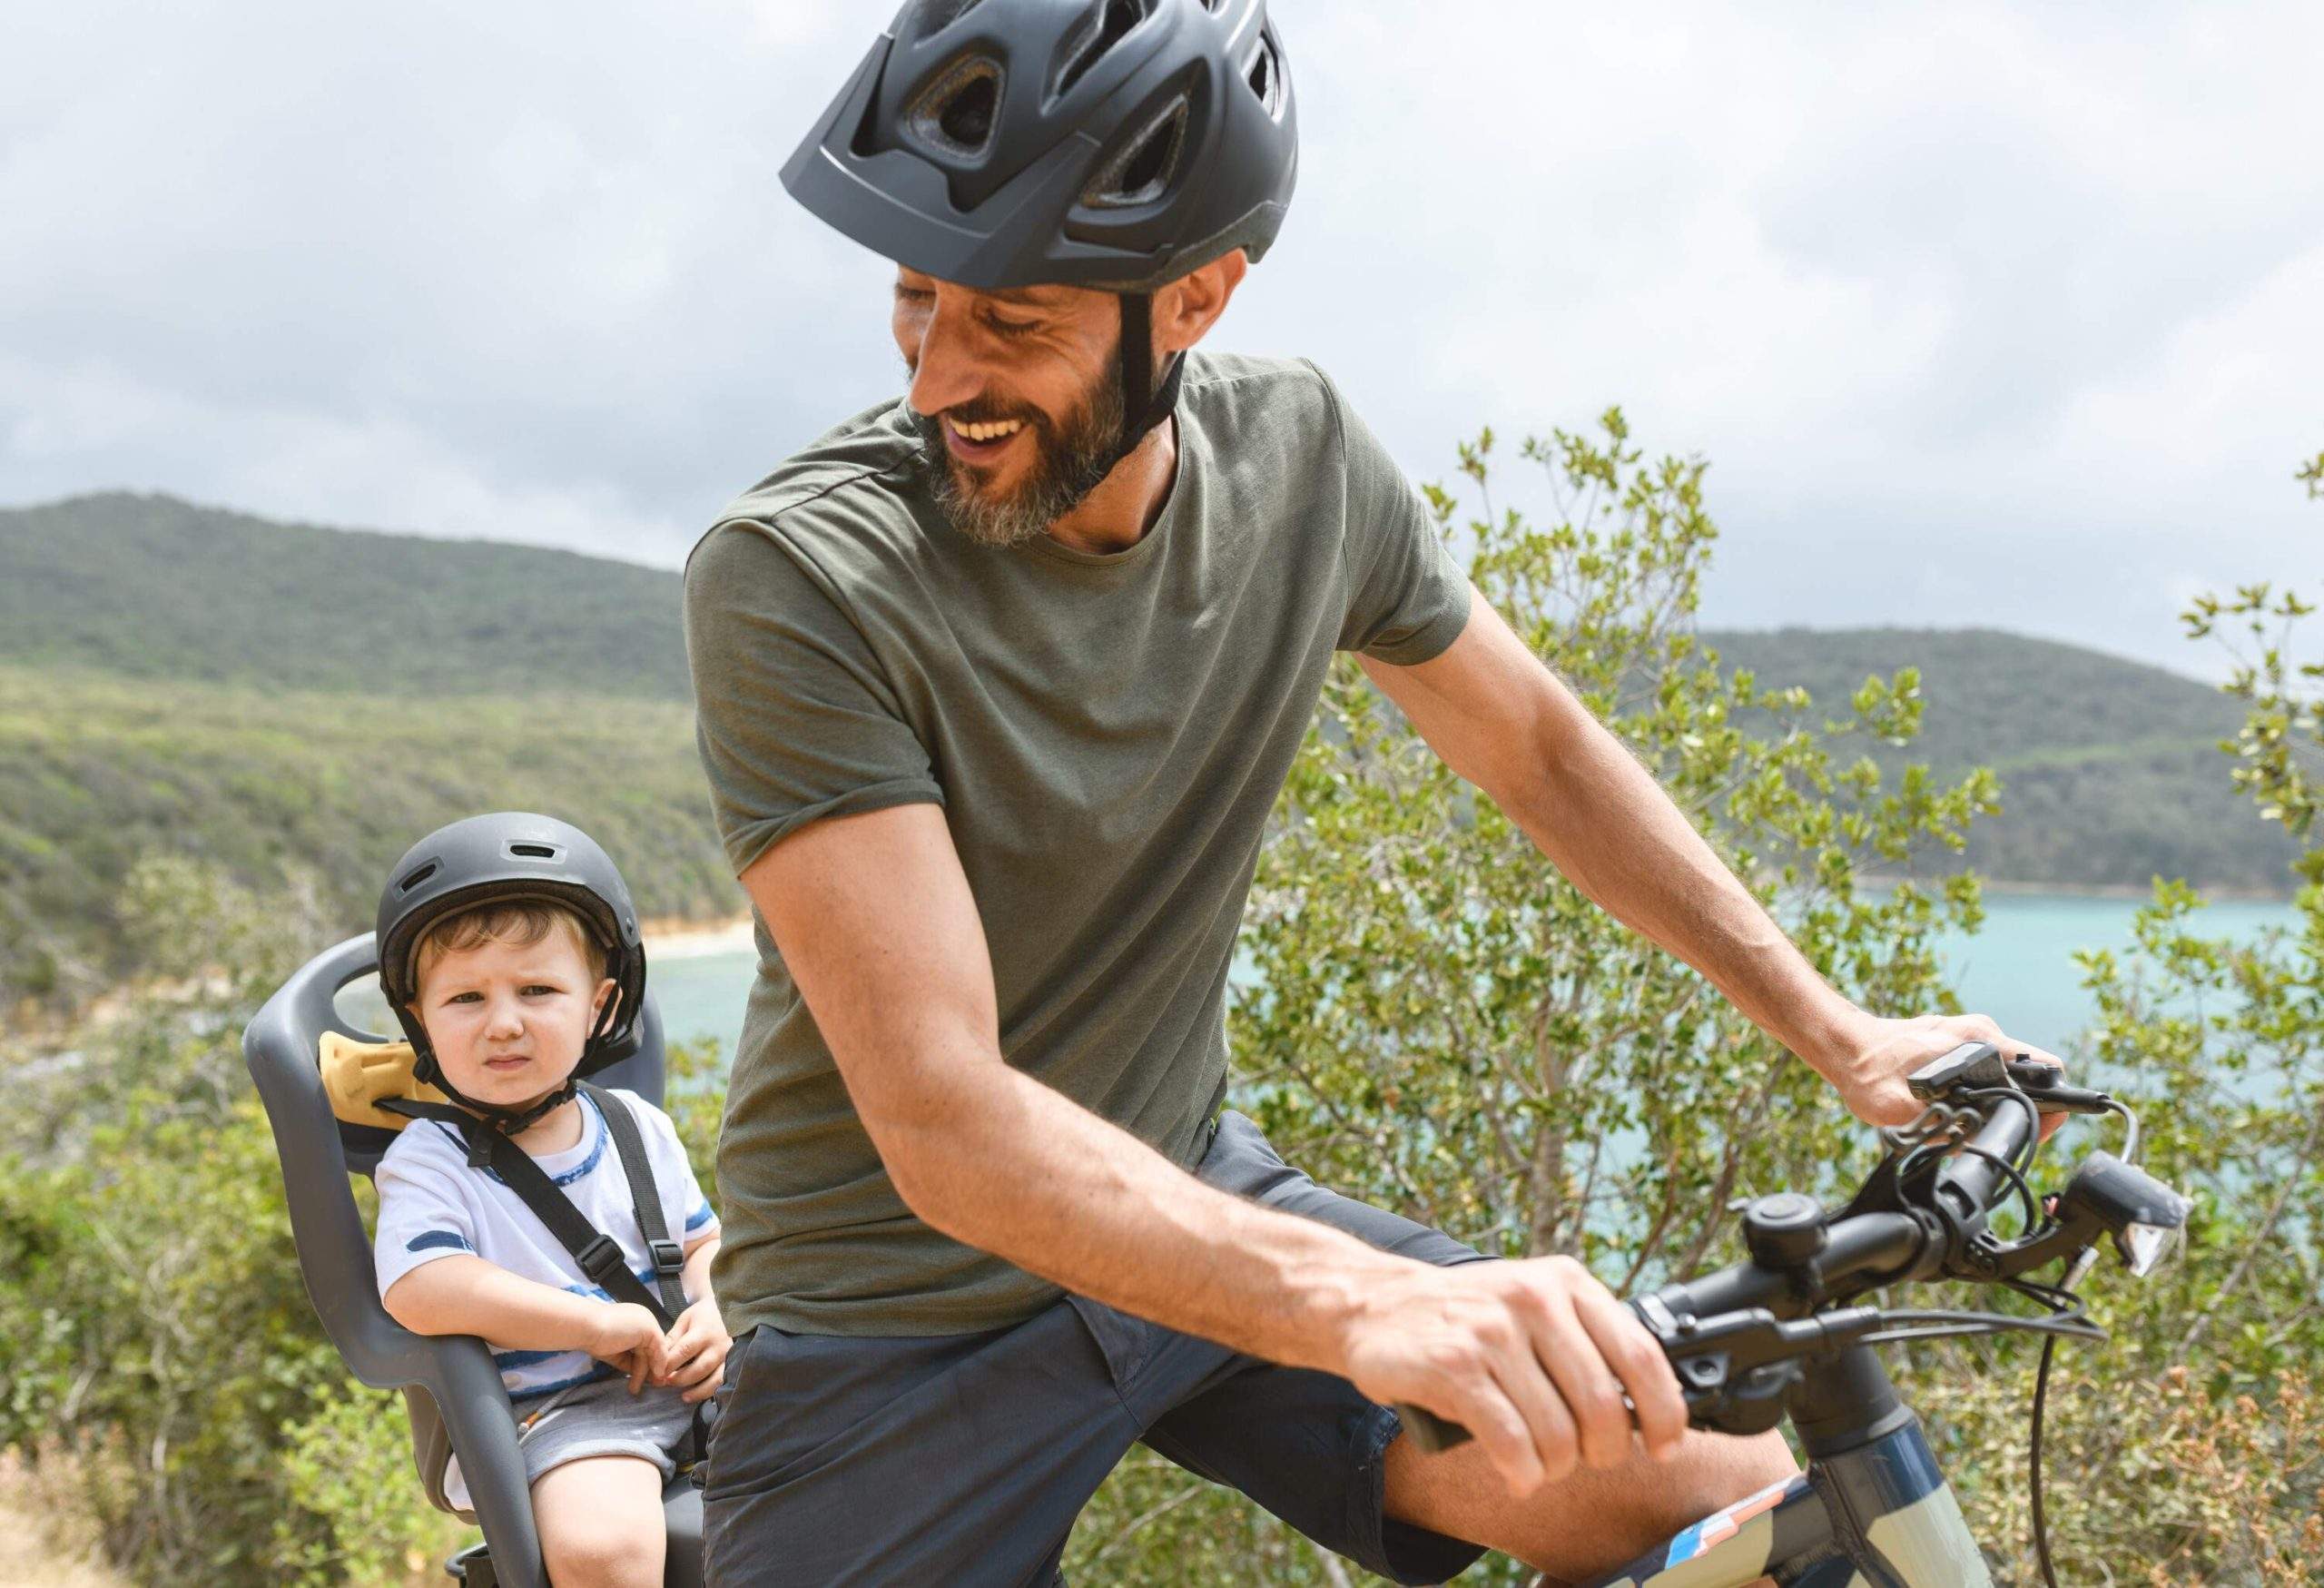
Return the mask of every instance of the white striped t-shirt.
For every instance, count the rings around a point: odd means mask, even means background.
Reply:
[[[381,1297],[404,1275],[430,1261],[461,1253],[478,1256],[523,1277],[613,1304],[614,1297],[585,1277],[574,1258],[492,1169],[468,1168],[466,1146],[451,1125],[422,1119],[406,1127],[383,1156],[375,1176],[380,1205],[373,1251]],[[584,1094],[582,1139],[569,1150],[534,1158],[595,1228],[614,1238],[642,1283],[651,1291],[656,1283],[620,1158],[597,1105]],[[619,1092],[636,1116],[670,1237],[687,1248],[718,1228],[667,1115],[635,1094]],[[511,1399],[521,1411],[524,1403],[588,1380],[612,1376],[615,1370],[579,1351],[518,1351],[493,1344],[491,1349]]]

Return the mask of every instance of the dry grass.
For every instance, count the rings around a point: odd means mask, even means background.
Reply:
[[[23,1463],[15,1450],[0,1451],[0,1588],[130,1588],[127,1581],[104,1563],[94,1538],[94,1531],[77,1505],[72,1474],[52,1463],[36,1471]]]

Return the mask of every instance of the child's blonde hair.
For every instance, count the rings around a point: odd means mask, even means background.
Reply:
[[[414,981],[421,981],[433,962],[446,953],[473,949],[490,943],[505,943],[522,948],[535,946],[560,929],[575,941],[590,972],[593,986],[606,975],[608,954],[605,945],[576,912],[562,904],[534,899],[494,901],[449,914],[428,927],[420,939],[414,956]]]

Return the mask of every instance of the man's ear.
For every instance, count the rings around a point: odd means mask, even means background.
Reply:
[[[1246,253],[1239,247],[1166,284],[1155,295],[1153,321],[1158,354],[1164,359],[1187,350],[1197,344],[1220,317],[1250,267]]]
[[[620,991],[618,982],[609,977],[602,981],[593,997],[590,1013],[589,1029],[593,1031],[598,1029],[606,1015],[609,1000],[617,1004]]]

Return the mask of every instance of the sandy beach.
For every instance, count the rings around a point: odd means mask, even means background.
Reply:
[[[641,932],[649,962],[748,951],[753,944],[753,919],[746,915],[724,923],[669,922],[649,922],[643,924]]]

